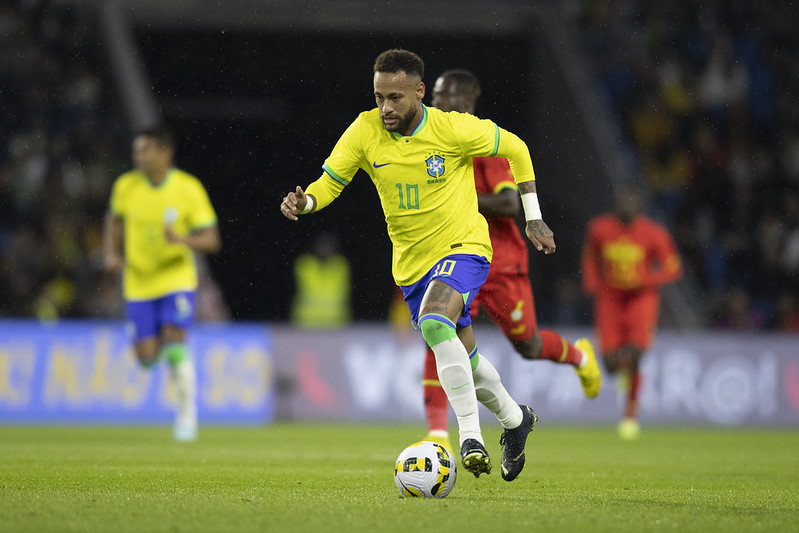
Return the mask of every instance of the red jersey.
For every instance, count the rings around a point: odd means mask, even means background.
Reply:
[[[629,225],[623,225],[615,214],[607,214],[594,218],[589,222],[582,260],[584,287],[589,294],[595,294],[647,290],[655,291],[661,285],[678,279],[682,273],[681,262],[672,239],[664,228],[647,217],[642,215],[637,216]]]
[[[529,259],[526,244],[513,217],[507,217],[485,216],[488,223],[490,238],[494,252],[489,276],[495,273],[527,274]],[[506,188],[518,189],[516,184],[507,159],[500,157],[473,157],[475,184],[477,194],[495,194]]]

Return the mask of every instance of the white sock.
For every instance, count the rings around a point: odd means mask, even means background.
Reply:
[[[483,443],[479,420],[478,405],[468,354],[461,341],[457,338],[452,338],[437,344],[431,347],[434,353],[440,382],[456,415],[458,421],[460,441],[461,445],[466,439],[473,438]]]
[[[196,379],[195,368],[193,362],[189,357],[182,361],[172,368],[172,377],[176,386],[178,403],[177,410],[177,420],[182,423],[197,425],[196,388]]]
[[[474,356],[479,357],[478,364],[473,373],[477,399],[496,416],[504,428],[511,429],[518,427],[523,421],[522,410],[509,394],[501,382],[500,376],[488,359],[479,353]]]

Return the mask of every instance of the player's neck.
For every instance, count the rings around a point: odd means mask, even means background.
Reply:
[[[424,118],[425,113],[424,109],[420,103],[417,113],[413,121],[408,127],[408,129],[404,132],[400,132],[404,136],[411,136],[415,131]]]
[[[147,174],[147,177],[153,186],[156,187],[160,186],[166,179],[168,175],[170,169],[166,168],[168,169],[159,170],[152,172],[154,173]]]

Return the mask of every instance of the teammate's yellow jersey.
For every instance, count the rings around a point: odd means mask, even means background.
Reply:
[[[502,156],[508,158],[517,183],[535,179],[528,148],[518,137],[487,120],[482,120],[468,114],[449,112],[423,106],[421,123],[409,137],[385,131],[377,108],[360,114],[344,133],[323,165],[325,173],[305,191],[317,200],[316,210],[328,205],[352,179],[359,168],[367,172],[375,185],[382,204],[389,236],[393,244],[392,272],[396,283],[402,287],[416,282],[439,260],[451,254],[474,254],[491,259],[492,252],[486,221],[478,211],[473,172],[472,158],[478,156]]]
[[[174,292],[197,289],[197,275],[193,252],[188,246],[168,243],[165,238],[165,224],[171,224],[178,235],[186,235],[194,231],[217,224],[217,218],[206,191],[197,178],[183,171],[172,168],[163,184],[155,187],[143,173],[134,170],[119,176],[113,185],[110,204],[111,212],[124,220],[124,249],[125,259],[124,280],[124,297],[129,300],[144,300],[157,298]]]

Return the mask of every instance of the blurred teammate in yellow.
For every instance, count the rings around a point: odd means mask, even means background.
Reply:
[[[216,215],[205,189],[197,178],[173,166],[175,143],[172,133],[164,126],[159,125],[142,131],[133,139],[132,156],[135,168],[117,178],[112,189],[109,209],[104,226],[104,265],[111,272],[123,271],[123,292],[126,302],[126,318],[132,327],[135,353],[142,367],[150,368],[163,356],[168,362],[178,395],[178,406],[174,428],[174,438],[183,442],[197,439],[196,375],[192,358],[187,345],[187,331],[194,321],[197,280],[194,252],[215,253],[222,247]]]

